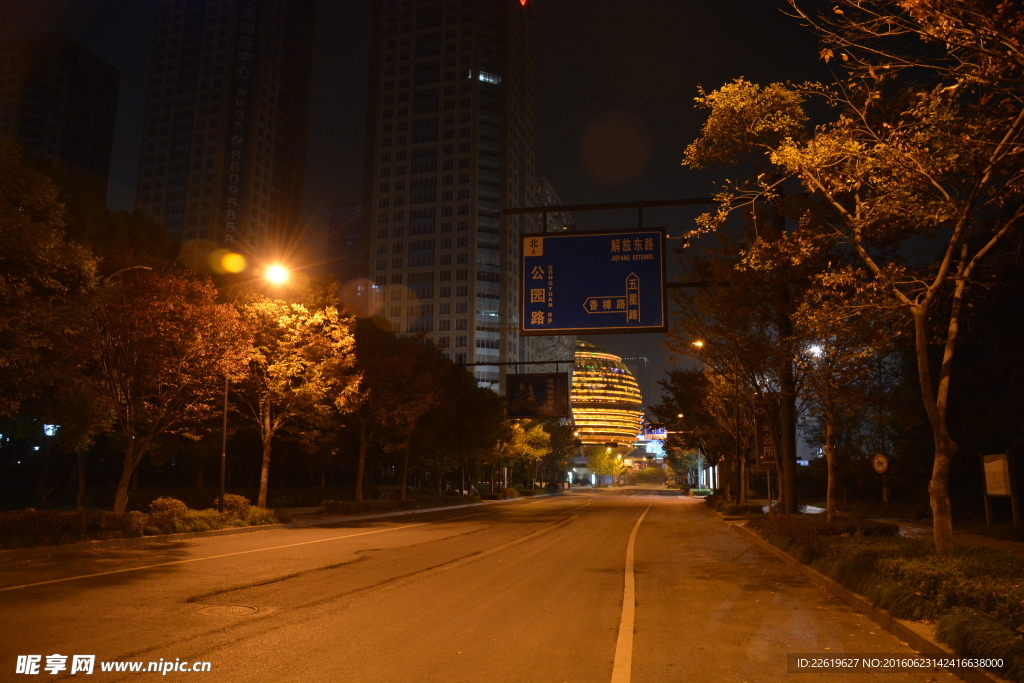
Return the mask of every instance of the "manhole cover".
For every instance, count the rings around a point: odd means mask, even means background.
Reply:
[[[195,613],[212,616],[242,616],[251,614],[257,612],[257,608],[249,606],[235,605],[210,605],[198,609]]]

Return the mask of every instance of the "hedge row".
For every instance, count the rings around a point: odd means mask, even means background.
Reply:
[[[932,543],[898,536],[898,525],[863,520],[830,522],[818,517],[772,515],[749,523],[748,527],[773,544],[849,589],[867,597],[876,607],[886,609],[895,617],[913,620],[937,622],[936,637],[958,652],[978,657],[1003,659],[1007,666],[995,670],[1009,680],[1024,683],[1024,587],[1024,562],[1009,553],[981,547],[959,546],[950,554],[935,554]]]
[[[181,501],[164,497],[152,502],[149,513],[134,511],[121,513],[88,510],[76,511],[28,510],[0,513],[0,549],[10,549],[64,544],[82,541],[119,539],[162,534],[197,532],[232,527],[262,525],[279,523],[284,515],[265,509],[251,506],[243,496],[225,496],[225,513],[218,513],[215,509],[191,510]]]

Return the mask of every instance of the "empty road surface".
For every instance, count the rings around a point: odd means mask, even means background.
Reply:
[[[954,681],[953,676],[931,672],[888,674],[787,674],[786,653],[909,653],[905,645],[765,553],[707,511],[699,502],[650,488],[611,491],[574,490],[571,494],[312,528],[274,530],[0,562],[0,681],[35,680],[289,682],[551,682],[560,683],[825,681],[832,683],[873,680]],[[95,655],[94,674],[70,673],[73,655]],[[16,674],[19,655],[40,655],[38,674]],[[65,670],[43,671],[51,654],[68,657]],[[207,661],[210,672],[172,669]],[[167,674],[146,671],[149,661],[171,670]],[[101,664],[119,663],[123,671],[101,671]]]

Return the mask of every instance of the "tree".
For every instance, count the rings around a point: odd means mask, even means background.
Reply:
[[[432,377],[424,363],[424,349],[416,337],[399,337],[383,327],[387,323],[378,319],[360,319],[355,327],[356,369],[362,378],[358,399],[346,418],[357,442],[357,453],[354,500],[362,501],[367,456],[371,445],[376,444],[384,432],[392,430],[411,430],[420,418],[431,406],[435,399]],[[403,469],[407,473],[407,462]]]
[[[1024,10],[1018,3],[993,3],[982,0],[904,0],[897,2],[841,1],[830,15],[812,16],[797,8],[798,15],[813,26],[823,40],[822,59],[836,59],[845,72],[832,87],[774,85],[762,88],[738,81],[718,91],[720,107],[713,102],[702,146],[757,146],[779,176],[797,178],[816,203],[812,223],[821,226],[819,232],[839,239],[859,258],[860,266],[835,273],[849,285],[885,291],[910,316],[915,342],[919,383],[934,442],[932,474],[928,487],[937,550],[944,553],[954,547],[948,475],[957,447],[946,424],[953,362],[971,288],[983,277],[986,264],[1019,235],[1024,211],[1024,162],[1020,153],[1024,135],[1024,100],[1019,93],[1024,70],[1020,41]],[[804,98],[819,95],[839,113],[811,133],[802,130]],[[705,226],[712,226],[752,193],[723,192],[719,214],[705,218]],[[780,180],[763,177],[755,195],[771,199]],[[936,373],[931,366],[929,355],[936,334],[943,353]]]
[[[240,306],[240,316],[252,334],[253,344],[246,371],[234,388],[242,412],[257,425],[262,447],[260,486],[257,505],[265,508],[273,440],[281,431],[305,417],[310,417],[334,409],[344,412],[352,406],[359,383],[359,375],[352,371],[355,362],[351,319],[343,317],[333,306],[313,311],[300,304],[260,298]]]
[[[232,307],[216,303],[217,294],[211,283],[179,272],[133,268],[115,274],[99,289],[92,324],[81,336],[93,368],[103,384],[105,397],[115,413],[115,421],[125,441],[125,453],[113,509],[124,512],[131,476],[158,436],[172,430],[180,431],[209,414],[223,392],[223,377],[236,374],[243,368],[250,349],[248,333]]]
[[[503,400],[491,390],[479,387],[475,378],[468,370],[442,358],[437,358],[434,374],[435,399],[419,419],[411,438],[425,465],[433,471],[438,494],[442,491],[442,476],[452,462],[457,460],[464,473],[474,474],[478,461],[494,451],[503,420]]]
[[[840,426],[861,409],[869,407],[873,371],[889,352],[887,333],[891,330],[882,318],[867,315],[864,306],[847,299],[834,289],[821,288],[806,299],[796,314],[798,330],[804,344],[799,361],[806,401],[821,418],[824,425],[824,452],[827,470],[826,499],[826,517],[831,522],[835,516],[836,468],[836,442]]]
[[[684,252],[688,279],[709,281],[718,286],[679,292],[676,297],[680,310],[665,343],[676,354],[698,358],[720,378],[718,390],[708,393],[729,402],[732,407],[715,414],[734,436],[734,457],[722,451],[724,470],[734,469],[738,475],[744,464],[742,444],[736,442],[751,430],[735,429],[735,415],[745,404],[766,419],[774,440],[781,448],[778,453],[783,510],[791,514],[796,511],[795,468],[798,379],[793,368],[799,347],[794,328],[794,313],[814,281],[815,273],[828,262],[829,241],[812,239],[804,226],[787,232],[782,229],[781,216],[792,212],[795,207],[749,206],[740,229],[734,231],[718,230],[712,244],[703,244],[701,253]],[[788,204],[801,205],[798,197],[790,197]],[[746,488],[740,487],[741,498]]]
[[[46,177],[23,163],[20,149],[11,141],[0,137],[0,243],[3,247],[0,251],[0,416],[16,416],[24,402],[59,380],[63,365],[54,362],[64,355],[66,332],[73,328],[84,308],[83,301],[97,284],[97,261],[88,250],[68,240],[63,232],[65,208],[58,200],[58,188]]]

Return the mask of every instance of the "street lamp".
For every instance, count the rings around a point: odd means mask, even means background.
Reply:
[[[274,264],[266,268],[264,276],[269,282],[275,285],[281,285],[288,281],[290,277],[290,271],[285,266],[278,264]]]
[[[226,465],[227,423],[228,414],[229,378],[225,373],[224,383],[222,429],[222,448],[220,466],[218,513],[224,513]],[[281,264],[273,264],[264,270],[264,278],[273,285],[282,285],[290,279],[290,270]],[[234,300],[237,300],[237,293]]]

